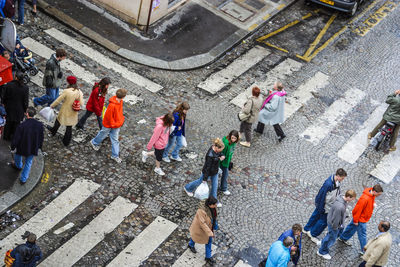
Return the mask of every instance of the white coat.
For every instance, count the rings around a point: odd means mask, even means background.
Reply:
[[[280,124],[284,122],[284,112],[285,96],[281,96],[275,95],[272,98],[264,107],[259,113],[258,121],[266,125],[271,125]]]

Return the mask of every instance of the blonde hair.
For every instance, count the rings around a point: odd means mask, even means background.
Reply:
[[[117,98],[121,99],[125,97],[127,94],[127,90],[123,88],[119,89],[118,89],[116,93]]]
[[[356,192],[355,191],[351,189],[352,190],[347,190],[345,194],[345,198],[346,197],[356,198]]]
[[[216,146],[218,148],[223,149],[225,146],[223,142],[220,138],[216,138],[215,140],[214,138],[213,145]]]

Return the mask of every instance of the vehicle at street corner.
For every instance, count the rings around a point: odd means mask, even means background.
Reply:
[[[305,4],[314,3],[321,5],[338,10],[342,12],[344,12],[352,16],[355,14],[360,5],[365,0],[304,0]]]

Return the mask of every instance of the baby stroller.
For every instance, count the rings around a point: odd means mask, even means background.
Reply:
[[[15,51],[13,52],[15,68],[18,71],[20,71],[25,74],[24,77],[24,83],[28,83],[30,80],[29,76],[33,76],[37,75],[39,71],[35,65],[35,62],[32,56],[32,52],[27,49],[27,48],[23,46],[18,36],[17,35]]]

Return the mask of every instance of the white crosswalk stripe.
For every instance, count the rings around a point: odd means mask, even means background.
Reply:
[[[163,88],[162,86],[153,82],[148,79],[128,70],[127,68],[115,62],[101,53],[69,36],[61,32],[54,28],[50,28],[52,29],[45,30],[46,33],[59,41],[80,52],[86,55],[96,62],[105,67],[113,70],[118,73],[123,77],[128,80],[152,92],[157,92]]]
[[[236,267],[249,267],[252,266],[246,263],[241,260],[240,260],[237,262],[238,263],[233,266]]]
[[[283,79],[287,76],[300,69],[302,65],[302,63],[296,61],[288,58],[274,68],[270,71],[269,71],[267,75],[267,79],[262,82],[258,83],[258,82],[254,84],[241,93],[229,102],[241,108],[244,104],[249,96],[251,95],[251,91],[254,86],[258,86],[262,90],[267,90],[272,89],[275,82]]]
[[[132,203],[128,200],[119,196],[109,205],[94,219],[86,226],[67,242],[64,244],[42,262],[39,266],[71,266],[92,249],[98,243],[103,240],[104,236],[114,230],[137,206],[136,204]]]
[[[78,179],[55,199],[30,219],[9,235],[0,241],[0,255],[4,255],[8,249],[14,248],[16,243],[21,243],[21,235],[28,231],[35,233],[38,239],[62,220],[66,216],[85,200],[101,186],[91,181]]]
[[[219,91],[233,80],[241,75],[258,63],[265,57],[271,53],[268,50],[260,46],[256,46],[240,57],[234,61],[229,65],[225,68],[220,71],[213,74],[208,78],[204,81],[199,84],[198,87],[213,94],[217,93]]]
[[[195,247],[197,251],[196,255],[188,249],[178,258],[172,266],[173,267],[185,267],[189,266],[194,267],[199,267],[204,266],[205,262],[205,245],[201,244],[196,244]],[[212,252],[213,250],[214,252],[217,247],[214,245],[212,245]]]
[[[359,103],[366,97],[366,93],[358,89],[354,88],[345,92],[344,96],[337,100],[330,106],[326,110],[319,118],[300,135],[310,142],[314,144],[318,143],[328,135],[331,131],[345,116],[348,113]]]
[[[177,225],[159,216],[148,226],[115,258],[106,266],[133,266],[131,267],[138,266],[160,245],[177,227]]]
[[[396,151],[391,152],[387,155],[383,157],[381,161],[378,164],[370,173],[373,176],[386,183],[390,183],[396,175],[400,170],[400,150],[398,149]],[[399,149],[400,145],[400,140],[397,140],[396,145]]]
[[[338,151],[338,157],[352,164],[354,164],[357,160],[362,154],[369,145],[369,140],[367,140],[368,133],[371,132],[374,127],[379,123],[382,118],[382,116],[387,107],[387,104],[383,104],[378,106],[366,121],[365,121],[360,130],[357,130],[357,133],[351,137],[347,143]]]

